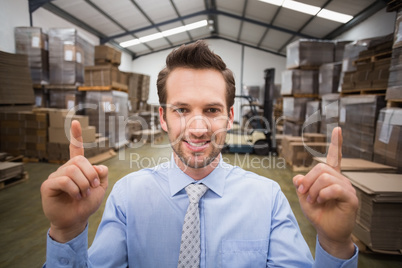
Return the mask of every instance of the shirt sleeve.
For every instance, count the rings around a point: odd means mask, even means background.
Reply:
[[[286,198],[282,192],[278,190],[272,211],[272,226],[269,249],[268,260],[268,267],[287,267],[320,268],[324,267],[329,268],[357,268],[358,260],[358,250],[355,245],[355,254],[351,259],[345,260],[336,258],[332,256],[323,249],[319,243],[318,238],[316,240],[316,249],[315,260],[312,259],[311,253],[302,235],[296,219]]]
[[[66,243],[60,243],[56,241],[51,238],[48,231],[47,238],[47,243],[46,262],[43,267],[64,267],[68,268],[77,267],[87,267],[87,262],[88,256],[87,252],[88,246],[88,224],[83,232],[72,240]]]
[[[122,183],[116,183],[114,188],[108,198],[103,215],[102,220],[99,226],[94,241],[88,251],[88,227],[78,236],[72,240],[66,243],[59,243],[53,240],[48,233],[47,240],[46,264],[42,267],[64,267],[68,268],[97,267],[113,267],[115,268],[128,266],[127,248],[126,237],[125,210],[124,197],[122,197],[122,191],[124,191],[124,187],[117,187]]]
[[[314,267],[339,268],[357,268],[358,266],[358,249],[356,245],[355,246],[355,252],[353,256],[349,259],[347,260],[341,259],[334,257],[325,251],[321,246],[317,237],[316,241],[316,245],[315,262]]]

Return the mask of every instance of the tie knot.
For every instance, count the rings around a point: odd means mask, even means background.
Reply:
[[[208,187],[203,184],[189,184],[189,185],[185,187],[185,189],[189,198],[191,204],[192,203],[198,203],[201,197],[205,194],[208,189]]]

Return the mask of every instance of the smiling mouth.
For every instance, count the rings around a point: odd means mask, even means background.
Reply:
[[[189,149],[193,152],[202,152],[208,148],[210,143],[210,141],[192,141],[184,140],[185,144],[187,144],[187,148]]]
[[[209,141],[197,142],[184,141],[186,142],[190,145],[196,147],[201,147],[207,144],[208,142],[209,144]]]

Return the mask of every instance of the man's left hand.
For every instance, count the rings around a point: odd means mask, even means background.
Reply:
[[[317,165],[306,175],[297,175],[293,178],[293,182],[296,188],[301,207],[305,215],[314,226],[317,231],[319,241],[322,248],[335,257],[343,259],[348,259],[354,255],[354,247],[351,236],[355,223],[358,201],[355,190],[348,179],[340,173],[340,167],[342,155],[342,137],[341,128],[337,127],[333,131],[330,145],[328,151],[326,164],[322,163]]]

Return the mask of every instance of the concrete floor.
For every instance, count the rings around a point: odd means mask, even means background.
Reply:
[[[40,186],[50,173],[57,169],[59,165],[44,163],[25,163],[25,169],[29,174],[29,180],[20,184],[4,189],[0,191],[0,249],[0,267],[41,267],[45,260],[46,248],[46,235],[49,224],[42,211],[40,196]],[[284,167],[283,161],[279,158],[262,157],[250,155],[234,155],[224,154],[224,159],[229,163],[239,166],[275,180],[279,183],[288,199],[298,220],[301,230],[313,254],[315,249],[315,230],[302,214],[291,179],[296,174]],[[169,146],[161,144],[157,148],[148,144],[138,148],[126,148],[119,151],[117,156],[104,162],[109,168],[109,184],[108,195],[114,183],[125,174],[138,170],[142,167],[150,167],[170,159],[171,150]],[[378,267],[391,268],[402,267],[402,256],[397,256],[374,254],[359,254],[359,267]],[[89,233],[89,245],[92,241],[103,212],[105,200],[100,209],[90,218]]]

